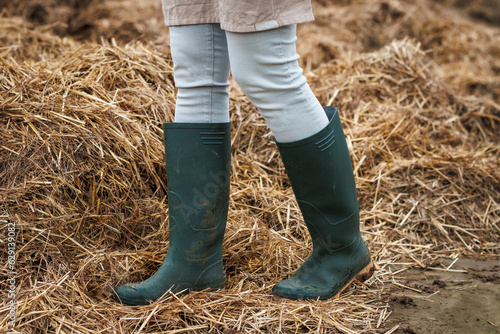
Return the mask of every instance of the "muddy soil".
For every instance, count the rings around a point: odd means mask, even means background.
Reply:
[[[383,326],[381,333],[410,334],[500,334],[500,260],[492,261],[483,261],[467,259],[460,259],[453,264],[450,269],[446,270],[454,261],[443,261],[426,270],[418,269],[411,269],[399,275],[402,285],[392,285],[385,297],[390,306],[391,314]]]

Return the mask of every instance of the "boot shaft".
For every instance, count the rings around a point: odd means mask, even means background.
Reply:
[[[351,243],[354,237],[359,235],[359,212],[356,188],[349,152],[340,121],[338,112],[335,107],[327,107],[332,115],[329,125],[316,134],[303,140],[289,143],[277,143],[283,161],[298,203],[315,245],[322,244],[322,248],[329,249],[336,249]]]
[[[230,174],[230,123],[164,123],[164,130],[169,209],[170,243],[169,255],[175,256],[177,252],[182,250],[184,256],[189,259],[197,259],[206,258],[213,251],[213,247],[220,248],[226,224],[229,196]]]

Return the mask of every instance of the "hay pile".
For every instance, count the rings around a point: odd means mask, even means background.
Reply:
[[[408,1],[351,1],[349,6],[324,1],[315,3],[318,20],[299,29],[299,49],[306,48],[303,59],[311,86],[324,105],[338,105],[351,151],[361,208],[362,229],[378,269],[370,281],[353,286],[336,301],[298,302],[270,298],[272,285],[292,273],[307,256],[312,246],[271,135],[260,115],[236,86],[231,86],[231,109],[233,150],[230,213],[224,244],[224,261],[228,276],[227,290],[209,294],[165,295],[163,302],[140,308],[119,305],[110,300],[111,288],[117,284],[143,279],[155,272],[168,248],[168,211],[161,123],[173,120],[175,95],[169,51],[156,40],[118,44],[112,40],[82,42],[56,33],[50,25],[31,26],[24,18],[5,13],[0,18],[0,224],[2,259],[7,259],[7,223],[14,222],[17,227],[16,293],[18,330],[24,333],[152,333],[161,332],[268,333],[272,332],[377,333],[390,313],[383,294],[387,285],[402,285],[395,274],[414,266],[436,266],[440,259],[469,256],[498,257],[500,227],[500,135],[499,28],[482,25],[424,0],[417,8]],[[0,288],[0,328],[9,330],[7,285],[3,279]],[[384,31],[374,45],[366,34],[376,34],[377,30]],[[2,270],[8,275],[7,263],[2,260]],[[334,15],[336,28],[329,25]]]
[[[0,11],[6,16],[21,16],[26,20],[25,24],[43,28],[58,36],[63,37],[69,36],[73,39],[81,41],[86,40],[97,42],[103,37],[107,39],[113,39],[124,42],[129,42],[133,39],[141,38],[150,40],[158,38],[159,34],[167,32],[167,28],[163,26],[159,1],[151,0],[144,0],[140,2],[129,0],[112,1],[108,0],[27,0],[20,1],[0,0]],[[160,41],[165,44],[165,39]]]

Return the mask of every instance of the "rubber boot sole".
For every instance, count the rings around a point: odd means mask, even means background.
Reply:
[[[375,270],[372,259],[371,258],[369,264],[360,271],[342,287],[340,291],[335,294],[328,294],[320,296],[312,297],[298,296],[299,297],[288,295],[281,295],[275,294],[272,299],[278,300],[282,299],[299,300],[320,300],[322,301],[330,299],[335,299],[339,297],[344,290],[350,286],[353,282],[357,282],[362,283],[364,282],[372,276]]]
[[[128,298],[120,297],[113,288],[112,298],[116,301],[124,305],[131,306],[140,306],[149,305],[152,303],[157,302],[161,297],[155,300],[149,300]],[[220,291],[224,291],[226,287],[225,284],[218,287],[208,288],[202,290],[194,289],[186,289],[182,291],[174,294],[181,296],[188,294],[192,292],[203,293],[208,293]]]

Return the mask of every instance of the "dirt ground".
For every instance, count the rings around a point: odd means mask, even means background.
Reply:
[[[500,314],[499,310],[500,300],[500,261],[484,261],[468,259],[460,259],[454,263],[450,260],[435,264],[426,270],[412,269],[401,273],[402,281],[406,283],[406,288],[399,284],[392,286],[387,292],[386,298],[392,313],[384,325],[383,333],[424,334],[492,334],[500,332]]]

